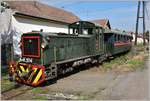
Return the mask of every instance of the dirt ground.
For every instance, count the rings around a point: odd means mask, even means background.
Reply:
[[[12,100],[16,100],[20,99],[24,100],[28,100],[41,99],[39,100],[45,99],[43,100],[52,99],[83,99],[102,100],[106,99],[109,100],[128,100],[126,99],[135,100],[148,100],[148,73],[148,59],[146,59],[146,61],[143,66],[142,69],[137,69],[133,71],[123,72],[119,72],[113,69],[113,70],[102,71],[99,67],[94,66],[93,68],[85,69],[87,70],[80,71],[77,73],[72,74],[68,76],[64,76],[64,77],[58,79],[57,82],[51,82],[41,86],[42,87],[37,87],[25,92],[23,94],[13,97]],[[121,65],[119,66],[125,66],[123,65],[125,64]],[[3,96],[2,94],[2,98],[3,100]]]
[[[136,71],[136,72],[120,74],[118,75],[112,72],[108,72],[103,74],[97,71],[96,68],[92,68],[89,70],[83,71],[74,75],[71,76],[64,79],[59,80],[56,84],[50,86],[47,88],[52,90],[51,91],[59,92],[64,93],[72,93],[75,95],[81,95],[86,97],[86,96],[90,99],[105,99],[109,100],[128,99],[148,99],[148,69],[145,68],[144,70],[140,71]],[[95,72],[92,72],[93,71]]]
[[[95,67],[87,70],[83,71],[80,72],[61,79],[57,80],[57,82],[44,87],[39,87],[35,88],[32,90],[28,91],[21,95],[12,98],[13,100],[22,99],[69,99],[97,99],[101,100],[105,99],[110,100],[124,100],[128,99],[139,100],[143,99],[144,100],[148,99],[148,69],[147,67],[142,70],[137,70],[139,71],[125,73],[119,74],[117,74],[111,71],[106,73],[103,73],[98,70],[97,67]]]

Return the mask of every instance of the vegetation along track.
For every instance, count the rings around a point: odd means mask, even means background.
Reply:
[[[1,96],[3,100],[8,100],[20,95],[21,95],[28,91],[33,89],[33,87],[27,86],[22,86],[20,87],[16,89],[16,88],[6,91],[2,92],[2,95]]]

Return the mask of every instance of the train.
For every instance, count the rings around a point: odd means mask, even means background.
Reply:
[[[106,59],[107,58],[125,52],[130,51],[132,47],[132,35],[125,32],[118,31],[114,31],[109,29],[107,29],[96,23],[91,22],[87,21],[78,21],[69,25],[68,29],[68,33],[54,33],[50,32],[34,31],[22,34],[20,44],[21,52],[21,56],[19,60],[17,61],[10,61],[9,66],[9,74],[15,81],[16,82],[33,86],[37,86],[44,82],[44,81],[51,80],[58,77],[59,75],[67,73],[73,70],[81,65],[91,63],[100,63]]]

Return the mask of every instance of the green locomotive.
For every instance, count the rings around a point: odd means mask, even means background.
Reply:
[[[9,71],[10,76],[14,76],[16,81],[20,83],[30,84],[28,85],[36,86],[43,82],[43,81],[48,80],[55,78],[60,74],[64,74],[71,71],[76,67],[83,64],[90,63],[100,62],[110,56],[115,55],[122,52],[129,51],[131,48],[132,44],[131,39],[132,41],[132,36],[125,33],[121,33],[112,31],[107,29],[105,29],[99,25],[98,24],[86,21],[79,21],[69,25],[68,32],[68,34],[64,33],[54,33],[34,32],[24,33],[22,36],[21,40],[21,44],[22,56],[19,61],[16,62],[12,61],[10,62]]]

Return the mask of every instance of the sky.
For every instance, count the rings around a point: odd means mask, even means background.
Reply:
[[[135,32],[135,28],[137,12],[137,6],[138,2],[136,0],[130,1],[132,0],[128,1],[123,0],[118,1],[98,0],[41,0],[41,2],[42,2],[49,5],[69,11],[76,15],[82,20],[87,20],[104,19],[109,19],[111,26],[113,29],[117,29],[129,31]],[[142,32],[142,20],[140,20],[139,28],[139,32]],[[142,12],[141,13],[142,15]]]

